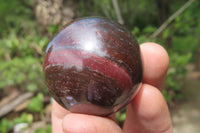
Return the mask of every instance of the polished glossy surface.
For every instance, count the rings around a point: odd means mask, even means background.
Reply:
[[[43,67],[46,83],[49,91],[53,97],[60,105],[73,112],[105,116],[117,111],[126,105],[137,91],[142,79],[142,69],[139,46],[137,42],[127,30],[120,25],[110,20],[102,18],[96,18],[92,17],[78,20],[64,27],[53,39],[49,44],[47,48]]]

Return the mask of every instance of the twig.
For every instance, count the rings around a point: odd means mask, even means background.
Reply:
[[[26,108],[28,105],[31,99],[26,99],[28,100],[25,100],[13,109],[14,112],[18,112]]]
[[[43,52],[41,48],[37,45],[35,43],[31,43],[30,46],[32,48],[40,55],[43,55]]]
[[[25,101],[25,100],[30,98],[33,97],[33,93],[29,92],[19,95],[15,98],[14,98],[10,101],[8,101],[10,102],[0,107],[0,117],[1,117],[12,111],[13,109],[21,103]]]
[[[10,100],[11,102],[11,100],[19,95],[19,91],[13,91],[15,92],[10,92],[12,93],[8,96],[7,96],[0,101],[0,107],[7,104],[7,102],[8,104]]]
[[[24,133],[35,133],[35,132],[37,129],[46,127],[46,125],[45,121],[39,121],[34,123],[31,125],[32,126],[28,128],[21,132]]]
[[[196,0],[190,0],[187,2],[178,10],[172,15],[158,28],[150,37],[154,38],[158,36],[172,21],[178,16],[187,8]]]
[[[118,4],[117,0],[112,0],[113,6],[114,6],[117,17],[119,23],[123,25],[124,23],[123,18],[122,18],[120,10]]]

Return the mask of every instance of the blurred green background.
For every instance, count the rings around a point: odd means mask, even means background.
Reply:
[[[180,0],[178,1],[170,0],[100,0],[17,0],[0,0],[0,88],[0,109],[7,105],[13,108],[7,109],[6,113],[1,110],[0,111],[0,133],[15,132],[20,129],[20,123],[22,127],[37,133],[51,133],[50,112],[50,97],[45,86],[42,68],[44,53],[46,47],[48,43],[59,29],[65,24],[79,17],[88,16],[102,16],[110,18],[124,25],[135,37],[139,43],[150,41],[156,42],[162,45],[168,52],[170,59],[169,69],[166,80],[165,88],[163,94],[170,108],[175,108],[177,103],[184,101],[185,94],[183,92],[184,80],[188,71],[187,67],[189,63],[193,65],[193,70],[198,71],[200,67],[200,1],[196,0]],[[126,116],[123,110],[117,113],[117,120],[121,126]],[[161,28],[161,31],[158,35],[158,29],[164,23],[166,27]],[[18,99],[19,103],[13,105],[12,102]],[[33,128],[38,122],[40,126]],[[20,101],[19,97],[25,98]]]

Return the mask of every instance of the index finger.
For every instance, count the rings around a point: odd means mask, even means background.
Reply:
[[[166,75],[168,68],[169,62],[169,58],[167,53],[165,49],[161,46],[155,43],[144,43],[140,45],[141,51],[141,55],[143,66],[143,83],[149,84],[157,88],[161,91],[162,91],[164,84]]]

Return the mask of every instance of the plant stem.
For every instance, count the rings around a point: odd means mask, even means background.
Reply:
[[[187,8],[196,0],[190,0],[188,1],[178,10],[173,14],[159,27],[150,37],[153,38],[157,37],[172,21],[178,16]]]

